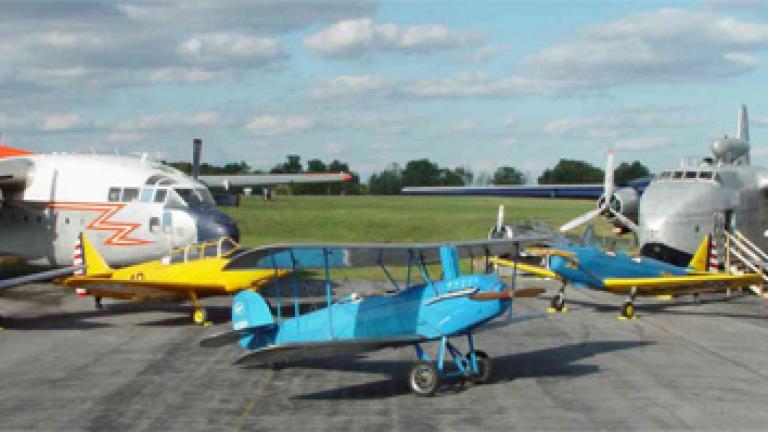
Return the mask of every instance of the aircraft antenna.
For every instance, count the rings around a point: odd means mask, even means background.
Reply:
[[[193,141],[193,158],[191,170],[191,174],[194,179],[197,179],[199,175],[200,161],[202,149],[202,138],[194,138]]]
[[[738,138],[747,142],[749,141],[749,134],[748,115],[746,105],[742,104],[740,108],[738,123]]]

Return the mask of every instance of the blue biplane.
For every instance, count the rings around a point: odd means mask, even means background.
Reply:
[[[444,378],[463,376],[477,383],[487,382],[491,377],[492,361],[485,352],[475,349],[472,333],[480,326],[509,311],[510,316],[499,324],[521,321],[532,317],[511,317],[512,298],[539,295],[543,289],[514,290],[514,281],[510,288],[494,273],[461,274],[460,259],[469,258],[473,267],[475,259],[484,259],[483,267],[490,270],[489,257],[503,255],[514,258],[519,255],[522,243],[540,240],[523,238],[447,244],[425,244],[279,245],[248,250],[233,258],[227,270],[266,268],[291,271],[290,282],[293,297],[292,316],[288,318],[278,290],[273,308],[262,295],[253,291],[243,291],[234,297],[232,305],[232,331],[211,337],[201,342],[202,346],[215,347],[236,341],[251,352],[236,360],[239,365],[283,366],[299,359],[327,357],[378,350],[384,348],[414,346],[418,359],[409,372],[409,385],[417,395],[433,395]],[[365,296],[353,293],[334,301],[330,273],[335,269],[379,266],[394,288],[392,293]],[[320,309],[300,315],[299,290],[301,273],[319,270],[324,272],[324,306]],[[437,359],[434,363],[420,344],[439,340]],[[467,336],[468,353],[462,353],[448,338],[461,335]],[[389,270],[394,266],[405,266],[408,274],[400,285]],[[430,275],[430,264],[441,264],[442,277],[438,281]],[[455,368],[446,369],[446,356],[452,357]]]

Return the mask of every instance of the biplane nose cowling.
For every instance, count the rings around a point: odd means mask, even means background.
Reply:
[[[237,242],[240,240],[239,228],[233,219],[228,215],[220,211],[217,207],[210,205],[199,205],[201,206],[189,207],[196,222],[197,236],[198,241],[208,241],[217,240],[223,237],[228,237]]]

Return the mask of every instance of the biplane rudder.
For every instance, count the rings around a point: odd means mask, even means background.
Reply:
[[[275,321],[269,306],[263,297],[259,294],[251,290],[244,290],[237,294],[232,301],[232,321],[233,329],[237,331],[275,325]]]

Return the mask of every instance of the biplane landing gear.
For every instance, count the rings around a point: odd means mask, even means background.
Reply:
[[[96,310],[100,310],[103,309],[102,298],[103,297],[95,296],[94,299],[94,306]]]
[[[485,352],[474,349],[473,340],[471,333],[467,333],[469,353],[465,355],[449,342],[446,336],[441,337],[437,361],[433,362],[419,344],[414,345],[419,361],[409,370],[409,385],[413,392],[420,396],[433,396],[443,380],[449,378],[463,378],[472,380],[475,384],[483,384],[490,381],[492,374],[492,360]],[[445,371],[446,353],[450,356],[457,370]]]
[[[626,301],[622,304],[620,316],[618,318],[622,320],[627,320],[635,318],[635,308],[634,303],[636,296],[636,289],[637,288],[633,287]]]
[[[567,312],[566,302],[565,295],[565,284],[563,284],[557,294],[552,298],[550,306],[547,312],[554,313]]]
[[[440,376],[434,363],[429,361],[419,361],[410,368],[409,375],[409,383],[412,390],[415,393],[420,396],[430,396],[434,395],[440,383]]]

